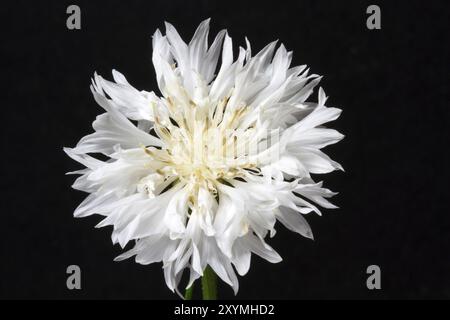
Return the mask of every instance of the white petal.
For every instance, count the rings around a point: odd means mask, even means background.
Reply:
[[[104,91],[114,102],[114,106],[128,118],[134,120],[146,120],[153,121],[153,114],[151,106],[151,103],[158,103],[158,98],[154,95],[156,94],[143,91],[141,92],[130,85],[126,80],[124,76],[117,71],[113,70],[114,77],[119,79],[120,83],[110,82],[95,74],[94,77],[96,92],[102,95]]]
[[[89,195],[76,209],[74,213],[74,217],[85,217],[93,214],[98,212],[99,207],[107,205],[117,200],[117,196],[112,192],[108,192],[106,193],[102,193],[98,194],[94,193]]]
[[[269,245],[265,244],[262,240],[255,236],[250,234],[245,237],[246,241],[246,244],[252,252],[256,254],[262,258],[272,263],[277,263],[281,261],[282,261],[282,259],[277,252],[274,251]]]
[[[168,204],[164,218],[164,221],[168,229],[175,234],[182,234],[185,229],[185,224],[184,220],[186,219],[187,215],[188,203],[187,202],[190,195],[186,187],[178,191],[172,198]]]
[[[301,134],[292,138],[292,144],[304,147],[310,147],[320,149],[328,145],[336,143],[345,137],[343,135],[334,129],[318,128],[312,128]]]
[[[303,236],[308,238],[313,239],[313,235],[310,227],[306,220],[301,214],[290,208],[286,207],[281,207],[276,218],[287,228],[302,235]]]
[[[311,173],[320,174],[327,173],[331,172],[335,170],[343,170],[342,166],[338,163],[332,160],[325,154],[319,150],[312,149],[306,148],[297,148],[294,154],[295,154],[300,161],[307,170]]]
[[[233,247],[233,257],[232,261],[239,275],[244,276],[248,271],[250,267],[251,257],[251,253],[249,249],[245,247],[241,244],[242,240],[237,240],[239,241],[236,241]]]
[[[162,146],[162,142],[157,138],[136,128],[133,124],[120,113],[110,106],[111,102],[107,101],[104,97],[94,92],[94,96],[97,102],[109,112],[107,112],[97,117],[93,124],[94,133],[82,138],[72,152],[77,154],[84,153],[100,153],[111,154],[114,150],[114,146],[119,145],[124,149],[131,148],[136,148],[142,145],[149,146]]]

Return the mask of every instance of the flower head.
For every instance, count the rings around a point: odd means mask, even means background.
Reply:
[[[209,19],[200,24],[188,45],[183,41],[173,26],[167,23],[165,36],[158,29],[153,36],[153,62],[161,95],[135,89],[118,71],[113,71],[114,82],[110,82],[95,73],[91,88],[95,100],[106,111],[93,122],[94,133],[82,138],[74,149],[64,149],[68,155],[85,166],[72,187],[90,193],[75,211],[76,218],[99,213],[105,217],[98,226],[113,225],[112,241],[124,247],[131,240],[135,246],[115,259],[120,260],[135,256],[136,262],[146,264],[162,261],[166,283],[171,290],[176,290],[185,269],[191,271],[188,286],[202,275],[207,265],[237,292],[238,283],[235,270],[242,276],[249,270],[251,253],[256,254],[273,263],[281,261],[281,257],[264,240],[268,234],[274,236],[276,221],[308,238],[312,238],[312,232],[303,215],[313,211],[320,215],[319,207],[336,208],[325,199],[335,194],[313,181],[310,174],[324,174],[342,168],[319,149],[337,142],[344,136],[335,130],[324,128],[323,124],[338,118],[340,109],[325,106],[327,98],[323,90],[318,89],[318,102],[306,102],[321,79],[304,66],[290,67],[292,53],[273,42],[253,56],[249,41],[234,59],[231,38],[222,30],[208,46]],[[102,154],[108,157],[107,161],[99,160],[89,154]]]

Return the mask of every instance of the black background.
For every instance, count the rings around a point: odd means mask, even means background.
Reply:
[[[177,299],[165,284],[160,263],[142,267],[132,261],[112,262],[122,249],[111,244],[110,229],[93,229],[100,216],[74,220],[71,213],[86,195],[69,188],[75,177],[63,174],[81,167],[63,153],[62,146],[74,146],[79,139],[92,131],[91,123],[102,110],[95,103],[89,90],[90,78],[95,70],[110,80],[112,68],[120,70],[137,89],[157,90],[151,59],[151,34],[166,21],[173,23],[185,40],[189,40],[200,21],[212,17],[212,34],[226,27],[237,45],[245,45],[244,36],[248,37],[255,52],[274,39],[278,39],[294,52],[293,65],[308,64],[313,72],[325,76],[322,82],[331,105],[343,107],[341,119],[329,125],[346,134],[345,140],[325,150],[347,170],[324,176],[325,186],[341,193],[333,199],[340,209],[323,211],[323,217],[308,215],[316,240],[310,241],[281,227],[270,243],[285,259],[275,266],[253,255],[250,272],[240,279],[240,290],[236,298],[228,286],[220,284],[220,297],[248,299],[335,299],[450,298],[450,226],[448,194],[449,57],[448,8],[445,1],[377,1],[382,13],[382,30],[369,31],[366,27],[368,1],[169,1],[58,1],[36,2],[19,0],[2,5],[2,22],[6,24],[1,45],[7,67],[2,67],[2,153],[0,298],[54,298]],[[382,290],[369,291],[366,287],[366,267],[372,264],[380,265],[382,273]],[[66,7],[78,3],[82,13],[82,30],[71,31],[66,28]],[[82,271],[82,291],[66,289],[66,266],[78,264]]]

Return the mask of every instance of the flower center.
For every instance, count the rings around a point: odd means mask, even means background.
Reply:
[[[165,148],[160,150],[155,148],[147,148],[146,152],[152,157],[162,163],[162,167],[157,171],[165,177],[175,176],[185,183],[202,187],[214,193],[217,192],[216,185],[223,179],[231,179],[243,175],[243,169],[256,167],[249,160],[247,156],[250,139],[254,134],[253,129],[240,129],[239,125],[244,121],[247,108],[243,106],[232,108],[227,107],[228,99],[224,99],[212,108],[207,100],[200,104],[196,104],[190,100],[186,102],[181,99],[168,98],[163,105],[153,105],[154,116],[155,120],[154,129],[156,133],[164,142]]]

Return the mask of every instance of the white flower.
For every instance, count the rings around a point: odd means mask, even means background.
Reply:
[[[185,43],[172,25],[166,23],[166,36],[157,30],[153,37],[153,61],[161,97],[152,92],[140,91],[131,86],[122,74],[113,70],[114,82],[110,82],[95,73],[91,89],[96,101],[106,111],[93,122],[95,132],[81,139],[75,148],[64,151],[87,168],[73,173],[81,174],[72,187],[90,194],[74,212],[76,218],[99,213],[105,217],[97,227],[113,225],[112,241],[124,247],[129,241],[136,241],[133,248],[115,259],[120,260],[135,256],[136,262],[146,264],[162,261],[166,283],[171,290],[176,290],[184,269],[190,270],[189,285],[201,275],[208,264],[217,275],[237,292],[238,282],[234,269],[242,276],[248,272],[252,252],[273,263],[281,261],[281,257],[264,240],[267,234],[274,235],[277,219],[285,227],[311,239],[312,232],[303,215],[313,211],[320,215],[318,207],[335,208],[327,199],[335,194],[313,181],[310,174],[324,174],[342,167],[319,150],[344,138],[336,130],[324,128],[323,124],[338,118],[340,109],[325,106],[327,98],[323,90],[319,89],[317,103],[307,101],[321,77],[309,73],[306,66],[290,67],[292,53],[272,42],[253,57],[248,40],[246,49],[240,47],[238,57],[234,59],[231,38],[222,30],[208,47],[209,19],[201,23],[189,44]],[[88,154],[103,154],[110,158],[106,161],[99,160]]]

